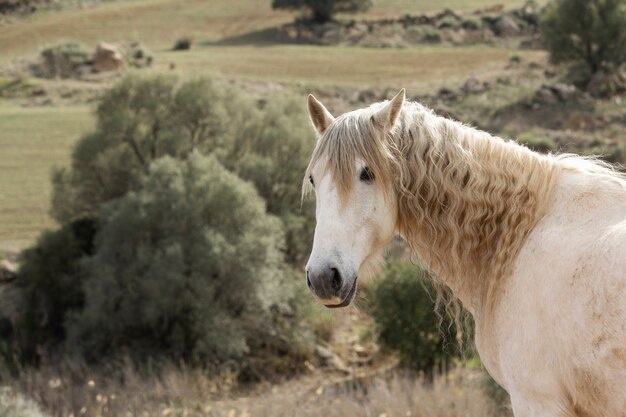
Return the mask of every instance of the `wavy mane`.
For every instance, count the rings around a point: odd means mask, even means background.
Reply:
[[[368,108],[347,113],[337,118],[319,139],[305,177],[305,183],[313,166],[322,162],[334,177],[340,197],[345,201],[352,191],[355,181],[354,160],[362,159],[374,174],[378,185],[387,196],[394,195],[398,203],[398,230],[410,247],[429,267],[438,281],[443,282],[457,294],[479,294],[478,298],[469,299],[467,307],[472,313],[481,315],[482,323],[488,326],[500,283],[510,272],[512,265],[531,230],[550,208],[553,189],[561,169],[576,169],[610,177],[621,176],[607,165],[595,160],[571,155],[557,156],[538,154],[514,142],[501,139],[451,120],[440,117],[418,103],[406,102],[393,129],[384,136],[373,121],[372,115],[386,103],[377,103]]]

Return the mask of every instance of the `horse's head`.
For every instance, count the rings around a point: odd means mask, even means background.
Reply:
[[[305,179],[316,192],[316,226],[312,251],[306,267],[307,284],[321,303],[328,307],[341,307],[349,305],[355,297],[358,277],[394,235],[397,219],[395,195],[392,191],[393,187],[389,134],[394,127],[404,104],[405,94],[404,89],[390,101],[345,114],[335,119],[322,104],[311,95],[308,99],[308,107],[311,120],[319,136]]]

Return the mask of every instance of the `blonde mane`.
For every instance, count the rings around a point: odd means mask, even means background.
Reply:
[[[417,103],[406,102],[393,129],[383,136],[372,115],[386,103],[377,103],[368,108],[347,113],[337,118],[319,139],[305,177],[306,184],[312,168],[322,162],[333,176],[341,199],[345,201],[352,191],[356,178],[354,160],[362,159],[376,177],[375,182],[387,196],[394,194],[398,204],[398,230],[411,248],[430,268],[438,280],[445,283],[457,294],[475,294],[467,306],[487,326],[501,281],[509,274],[512,264],[532,229],[547,212],[552,202],[551,197],[560,169],[579,169],[610,177],[619,176],[608,167],[597,161],[570,155],[562,156],[540,155],[520,145],[441,117]]]

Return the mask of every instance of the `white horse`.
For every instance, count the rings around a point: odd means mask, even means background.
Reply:
[[[539,155],[524,147],[436,115],[418,103],[406,102],[404,89],[390,101],[376,104],[335,118],[311,95],[308,99],[309,115],[319,137],[304,180],[315,188],[317,221],[312,252],[306,268],[308,285],[319,301],[328,307],[348,306],[355,297],[358,277],[377,257],[394,235],[399,234],[473,316],[476,324],[475,342],[483,362],[494,379],[510,393],[515,416],[626,417],[626,178],[605,164],[573,155]]]

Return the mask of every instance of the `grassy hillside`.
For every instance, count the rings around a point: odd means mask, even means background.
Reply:
[[[0,60],[5,61],[18,57],[30,56],[46,45],[69,39],[81,40],[89,45],[100,41],[139,40],[156,49],[168,48],[179,36],[190,36],[200,41],[213,41],[257,31],[290,21],[296,14],[271,10],[271,0],[132,0],[108,2],[95,7],[75,8],[59,11],[49,11],[36,14],[19,23],[3,27],[0,33]],[[443,0],[436,2],[424,0],[374,0],[374,7],[362,17],[397,16],[408,13],[416,14],[451,8],[457,10],[469,11],[497,3],[510,7],[520,7],[524,0],[501,0],[497,2],[490,0]]]
[[[92,118],[88,107],[65,107],[19,108],[11,106],[1,106],[0,111],[0,146],[2,157],[0,161],[0,249],[14,249],[22,247],[33,239],[44,229],[53,226],[48,214],[51,187],[50,182],[50,173],[53,166],[65,164],[69,161],[70,150],[77,138],[92,126]]]
[[[131,0],[105,2],[90,6],[66,6],[61,10],[46,10],[4,25],[0,31],[0,68],[10,68],[19,60],[35,61],[43,47],[69,40],[81,42],[91,49],[100,41],[140,41],[152,49],[155,60],[152,72],[175,72],[185,77],[207,74],[220,74],[232,80],[279,83],[306,89],[318,86],[385,87],[407,87],[413,95],[446,83],[457,84],[469,76],[494,72],[505,66],[513,52],[504,48],[479,47],[424,46],[402,49],[389,49],[334,46],[307,46],[275,44],[264,30],[291,21],[296,13],[273,11],[269,0]],[[41,230],[53,224],[47,214],[49,203],[49,174],[52,166],[66,163],[71,146],[81,133],[88,129],[92,121],[83,98],[60,100],[61,107],[15,107],[29,101],[0,98],[0,144],[3,157],[0,162],[0,248],[19,248],[31,242]],[[359,19],[429,12],[446,8],[469,11],[494,4],[492,0],[444,0],[437,2],[422,0],[374,0],[374,7]],[[174,40],[189,35],[194,41],[192,51],[170,52]],[[515,51],[526,60],[543,60],[546,54],[538,51]],[[40,81],[44,88],[51,91],[60,88],[58,81]],[[93,89],[93,83],[72,82],[71,89]],[[498,1],[507,7],[520,7],[524,0]],[[237,44],[228,41],[237,38]]]

